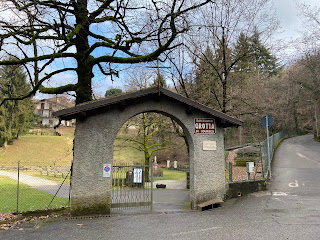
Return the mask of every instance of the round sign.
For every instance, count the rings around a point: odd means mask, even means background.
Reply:
[[[110,167],[109,166],[105,166],[104,169],[105,172],[109,172],[110,171]]]
[[[266,128],[268,127],[268,128],[272,126],[274,123],[274,119],[270,116],[264,116],[261,120],[261,125]]]

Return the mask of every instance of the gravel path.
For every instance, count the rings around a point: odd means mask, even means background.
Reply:
[[[37,189],[43,191],[52,195],[55,195],[60,186],[62,182],[61,180],[61,183],[53,181],[38,177],[31,176],[23,174],[20,173],[19,177],[19,181],[31,187],[32,188]],[[62,197],[68,198],[69,194],[69,186],[65,185],[63,185],[59,191],[57,195],[57,196]],[[12,179],[17,181],[18,177],[18,176],[17,172],[14,172],[0,171],[0,175],[3,176],[8,177]]]

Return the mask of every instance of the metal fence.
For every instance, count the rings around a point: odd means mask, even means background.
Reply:
[[[28,211],[52,209],[57,208],[68,207],[70,202],[70,173],[71,175],[70,167],[50,167],[44,168],[25,166],[21,166],[19,162],[16,167],[2,167],[0,171],[0,177],[1,181],[0,188],[0,212],[24,212]]]
[[[68,208],[70,205],[70,196],[71,190],[70,183],[71,167],[62,167],[58,166],[52,167],[43,167],[21,166],[19,162],[16,167],[0,167],[0,212],[23,212],[63,208]],[[113,172],[112,187],[112,204],[111,206],[113,210],[126,210],[138,208],[152,209],[152,201],[153,169],[152,165],[114,165],[112,168]]]
[[[281,131],[269,137],[269,141],[270,161],[272,161],[276,148],[281,140],[285,138],[301,135],[303,131]],[[259,143],[260,147],[260,158],[262,166],[262,172],[264,177],[267,178],[270,172],[269,168],[268,155],[267,139]]]
[[[111,208],[115,210],[124,210],[130,208],[148,208],[152,209],[153,177],[153,169],[152,165],[114,165],[112,169],[113,173],[112,187],[112,203]]]

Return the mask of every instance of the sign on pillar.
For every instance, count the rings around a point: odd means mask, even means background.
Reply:
[[[111,164],[103,164],[103,177],[107,177],[107,178],[111,177]]]
[[[215,120],[211,118],[195,118],[194,121],[194,133],[199,134],[215,134],[216,132]]]

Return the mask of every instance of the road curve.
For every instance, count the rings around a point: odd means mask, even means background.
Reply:
[[[276,152],[273,162],[273,174],[270,188],[272,195],[268,203],[267,208],[269,211],[273,211],[273,215],[277,217],[281,223],[296,224],[320,224],[320,153],[320,143],[315,141],[312,135],[306,135],[287,139],[281,144]]]

